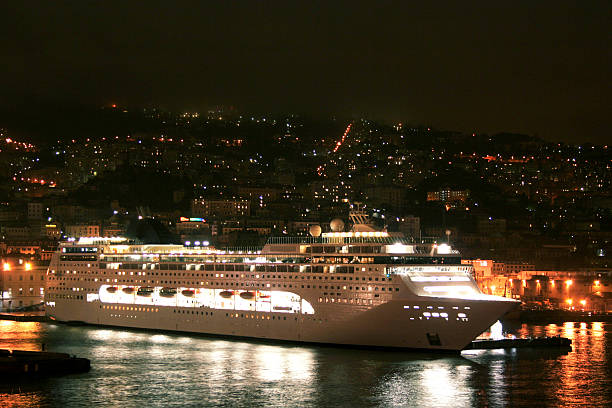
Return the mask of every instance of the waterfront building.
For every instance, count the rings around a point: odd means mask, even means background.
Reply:
[[[48,262],[36,260],[32,257],[20,255],[3,256],[0,261],[0,310],[5,311],[18,310],[24,308],[42,304],[45,290],[45,280],[48,266]]]

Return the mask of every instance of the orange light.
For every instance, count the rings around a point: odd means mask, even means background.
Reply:
[[[568,287],[573,284],[573,282],[570,278],[570,280],[566,280],[565,283]]]
[[[585,301],[584,299],[580,301],[580,304],[583,306],[587,305],[586,304],[586,299]]]
[[[595,286],[599,286],[600,285],[600,281],[599,280],[595,280],[594,283]]]
[[[9,263],[4,263],[3,266],[3,270],[6,271],[10,271],[11,268]]]
[[[566,302],[567,303],[570,305],[572,305],[573,301],[572,299],[567,299]]]
[[[555,282],[553,279],[551,282],[551,286],[555,287],[553,286],[555,286]]]
[[[30,271],[32,268],[32,267],[31,263],[25,263],[25,269],[26,271]]]

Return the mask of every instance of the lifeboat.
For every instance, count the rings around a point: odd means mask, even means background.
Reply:
[[[169,297],[167,298],[173,297],[175,296],[177,292],[176,288],[166,287],[165,287],[160,290],[159,295],[163,297]]]
[[[227,298],[226,299],[230,298],[234,295],[234,291],[230,291],[226,290],[227,291],[222,291],[218,294],[223,298]]]
[[[139,289],[138,287],[137,294],[139,296],[150,297],[152,294],[154,290],[152,287],[140,287]]]
[[[112,287],[108,287],[107,286],[106,291],[110,293],[115,293],[118,289],[117,287],[111,286]]]
[[[268,294],[262,294],[260,293],[258,297],[260,298],[258,299],[270,299],[271,296]]]
[[[130,295],[134,293],[135,289],[132,287],[126,287],[122,289],[123,293]]]
[[[182,295],[186,297],[193,297],[195,293],[195,291],[191,289],[186,289],[181,292]]]
[[[243,299],[248,300],[253,300],[255,297],[255,293],[253,292],[248,291],[240,293],[240,297]]]
[[[292,309],[292,307],[288,306],[274,306],[273,308],[274,310],[287,311],[291,311]]]

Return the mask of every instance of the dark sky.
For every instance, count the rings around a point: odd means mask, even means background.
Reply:
[[[372,118],[430,124],[439,128],[483,132],[509,131],[536,134],[552,141],[609,143],[612,127],[611,88],[612,1],[529,1],[445,2],[373,1],[368,3],[349,1],[255,1],[179,2],[124,1],[118,2],[3,1],[0,6],[0,109],[25,108],[43,103],[104,105],[113,102],[124,105],[158,104],[173,109],[201,109],[220,104],[233,105],[244,111],[362,114]]]

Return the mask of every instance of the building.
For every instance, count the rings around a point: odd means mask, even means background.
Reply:
[[[8,311],[42,304],[45,287],[45,279],[47,270],[48,262],[37,261],[28,256],[4,256],[0,262],[0,310],[4,311]]]
[[[27,205],[27,218],[30,220],[38,220],[42,218],[43,212],[43,204],[39,202],[29,202]]]
[[[514,297],[520,298],[525,302],[529,302],[536,305],[549,305],[553,307],[574,310],[580,310],[600,312],[607,311],[612,313],[612,303],[608,301],[612,296],[612,270],[602,269],[603,270],[586,269],[582,270],[533,270],[520,272],[517,279],[509,279],[509,285]]]
[[[398,230],[408,237],[417,238],[421,235],[420,224],[420,218],[409,215],[399,219]]]
[[[391,185],[372,185],[365,188],[364,191],[367,197],[367,202],[372,206],[382,206],[396,210],[400,209],[404,206],[405,188]]]
[[[459,201],[464,203],[469,197],[469,190],[460,190],[440,189],[442,190],[427,192],[427,201],[455,202]]]
[[[184,217],[180,217],[179,221],[176,224],[176,233],[179,234],[183,242],[189,241],[194,242],[199,241],[201,242],[210,241],[212,235],[211,230],[211,226],[207,223],[205,219],[192,217],[190,218]]]
[[[479,233],[486,235],[501,234],[506,233],[506,219],[500,218],[486,217],[478,220],[477,224]]]
[[[526,271],[531,271],[535,270],[535,265],[531,264],[497,262],[492,260],[485,260],[477,259],[475,260],[463,259],[461,264],[468,265],[472,265],[474,269],[474,276],[481,290],[485,293],[500,296],[520,298],[521,293],[513,292],[511,283],[522,273]]]
[[[96,237],[100,236],[100,226],[95,224],[77,224],[75,225],[66,225],[64,231],[65,235],[69,237],[79,238],[80,237]]]
[[[265,207],[269,203],[277,200],[280,198],[282,191],[280,188],[267,187],[261,186],[239,186],[237,189],[237,193],[242,197],[248,198],[250,201],[252,206]]]
[[[208,217],[225,219],[230,218],[242,217],[250,215],[250,201],[241,199],[230,199],[214,200],[202,198],[192,200],[192,213],[193,217],[208,218]]]

